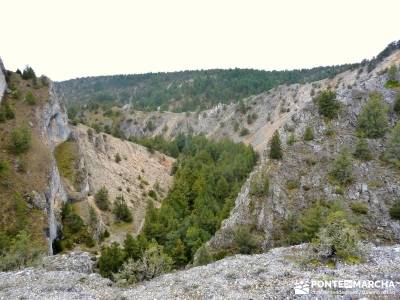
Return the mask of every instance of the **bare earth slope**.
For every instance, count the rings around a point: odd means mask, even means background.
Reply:
[[[77,205],[80,209],[80,214],[88,219],[88,205],[94,207],[102,218],[103,224],[108,225],[111,235],[110,241],[121,241],[128,232],[132,234],[139,232],[143,222],[148,201],[153,201],[156,206],[160,205],[161,201],[166,195],[172,183],[171,171],[174,159],[158,152],[150,153],[146,148],[128,141],[124,141],[107,134],[97,134],[83,124],[73,128],[73,136],[79,147],[79,152],[81,159],[80,164],[85,177],[82,186],[82,192],[91,191],[90,195],[78,201]],[[114,223],[112,212],[102,212],[95,206],[93,194],[103,187],[107,187],[111,204],[115,201],[116,197],[122,195],[132,212],[133,218],[133,223],[123,225]],[[157,195],[157,199],[150,198],[148,194],[152,189]],[[118,155],[122,161],[115,160]]]

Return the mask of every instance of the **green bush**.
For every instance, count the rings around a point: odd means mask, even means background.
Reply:
[[[237,250],[238,253],[243,254],[250,254],[255,253],[258,249],[258,245],[257,241],[251,232],[250,228],[247,226],[240,226],[235,229],[234,234],[234,245]]]
[[[159,245],[155,242],[152,242],[144,252],[142,257],[138,260],[129,259],[128,261],[124,263],[119,273],[115,275],[115,281],[121,282],[134,283],[152,279],[158,276],[171,270],[172,265],[173,261],[168,255],[163,252],[163,247]]]
[[[104,187],[102,187],[95,195],[95,202],[98,208],[104,211],[108,210],[109,208],[108,190]]]
[[[318,95],[315,100],[317,104],[319,111],[320,114],[329,119],[332,119],[337,117],[340,106],[339,102],[336,99],[336,93],[330,90],[325,90]]]
[[[113,212],[117,220],[120,221],[129,223],[132,222],[132,214],[129,209],[127,205],[123,196],[117,196],[115,201],[114,206]]]
[[[29,105],[35,105],[36,103],[36,98],[31,91],[29,91],[26,93],[25,100]]]
[[[194,262],[194,265],[197,266],[205,265],[213,261],[213,257],[212,256],[207,249],[207,247],[203,245],[203,246],[199,248],[196,254],[196,258]]]
[[[287,141],[287,145],[291,146],[292,145],[296,142],[296,139],[294,133],[291,133],[288,137]]]
[[[398,122],[394,128],[391,131],[388,142],[386,153],[385,155],[389,161],[400,167],[400,122]]]
[[[9,163],[5,160],[0,160],[0,175],[4,174],[5,173],[9,170]]]
[[[239,134],[241,136],[245,136],[249,134],[250,133],[248,129],[244,127],[245,128],[242,128]]]
[[[28,151],[30,147],[31,143],[31,134],[29,128],[24,125],[19,127],[12,130],[11,134],[11,138],[9,146],[9,150],[15,154],[20,154]]]
[[[261,197],[264,196],[268,196],[269,192],[269,179],[265,171],[264,170],[254,175],[250,184],[250,189],[249,191],[250,195]]]
[[[309,127],[306,127],[304,135],[304,140],[306,141],[310,141],[314,139],[314,133],[312,127],[308,126]]]
[[[300,183],[299,180],[295,179],[290,179],[286,181],[286,187],[290,190],[294,189],[298,189],[300,187]]]
[[[372,155],[370,150],[369,147],[368,143],[366,139],[361,137],[362,138],[359,138],[355,148],[354,155],[355,157],[365,161],[371,160],[372,159]]]
[[[364,203],[360,202],[355,202],[350,205],[352,211],[357,214],[366,215],[368,212],[368,208]]]
[[[400,94],[399,92],[396,96],[394,104],[394,109],[393,107],[394,112],[398,114],[399,116],[400,114]]]
[[[118,243],[114,242],[108,247],[106,247],[102,250],[98,265],[99,265],[100,274],[104,277],[112,278],[113,273],[117,273],[120,269],[124,263],[125,255],[124,251],[120,247]]]
[[[15,114],[10,105],[5,101],[4,100],[0,107],[0,123],[7,121],[5,120],[10,120],[15,118]]]
[[[400,220],[400,200],[399,200],[390,208],[389,213],[392,219],[399,220]]]
[[[352,164],[351,157],[347,149],[343,149],[333,163],[332,168],[330,172],[331,177],[334,179],[339,183],[343,185],[349,184],[353,181],[353,177]]]
[[[44,255],[44,250],[36,243],[26,231],[22,230],[14,237],[10,238],[0,232],[0,271],[8,271],[32,265],[43,253]]]
[[[122,160],[120,155],[118,152],[115,156],[115,162],[118,163],[122,161],[120,160]]]
[[[349,262],[357,261],[361,256],[359,245],[360,240],[357,228],[348,222],[345,212],[341,211],[330,212],[327,218],[326,226],[322,227],[319,231],[316,238],[312,242],[311,246],[312,256],[321,260],[332,259],[336,260],[337,259]]]
[[[387,106],[383,103],[381,94],[375,92],[370,94],[369,100],[358,117],[358,129],[359,133],[368,138],[379,138],[383,137],[386,132],[388,128],[388,118],[387,114],[388,110]]]
[[[282,159],[283,155],[280,138],[278,131],[275,131],[275,132],[271,140],[269,156],[272,159]]]

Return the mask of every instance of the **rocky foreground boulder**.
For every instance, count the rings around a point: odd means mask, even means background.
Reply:
[[[334,268],[327,267],[305,268],[303,264],[307,246],[301,245],[285,248],[276,248],[264,254],[244,256],[240,255],[229,257],[211,264],[165,275],[150,281],[133,286],[121,287],[95,273],[88,273],[94,263],[86,253],[77,253],[45,259],[41,267],[31,268],[12,272],[0,273],[0,299],[294,299],[314,299],[317,294],[324,299],[382,299],[382,296],[392,300],[400,297],[400,245],[372,247],[364,263],[356,265],[339,264]]]

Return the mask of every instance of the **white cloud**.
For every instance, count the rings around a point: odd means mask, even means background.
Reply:
[[[95,0],[5,0],[0,2],[2,24],[0,53],[8,69],[22,68],[26,64],[32,65],[38,73],[44,73],[56,80],[92,75],[217,68],[227,68],[288,69],[355,62],[374,56],[391,41],[400,39],[398,20],[400,0],[365,1],[325,0],[177,0],[144,0],[140,1],[118,0],[109,1]]]

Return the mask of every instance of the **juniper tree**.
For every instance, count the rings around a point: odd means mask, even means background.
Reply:
[[[358,118],[358,131],[366,137],[369,138],[378,138],[383,137],[386,132],[388,128],[388,118],[387,114],[388,110],[387,106],[383,103],[381,94],[374,92],[370,96],[368,101],[363,110],[360,114]]]
[[[283,155],[281,145],[280,137],[278,131],[275,131],[275,132],[272,138],[271,143],[269,157],[272,159],[282,159]]]
[[[340,107],[339,103],[336,99],[336,93],[330,90],[326,90],[322,92],[321,92],[316,99],[316,102],[318,106],[319,112],[320,114],[329,119],[332,119],[336,117],[338,113]]]

